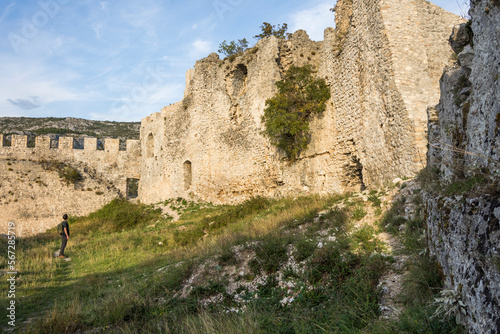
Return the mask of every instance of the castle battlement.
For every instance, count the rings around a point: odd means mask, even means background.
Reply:
[[[52,146],[51,143],[53,139],[47,136],[41,136],[35,137],[35,143],[34,147],[28,147],[28,136],[24,135],[20,135],[12,134],[11,146],[4,145],[4,135],[0,133],[0,148],[24,149],[27,148],[39,150],[58,150],[62,151],[71,150],[82,150],[91,152],[96,151],[116,152],[123,151],[135,151],[140,150],[140,140],[126,140],[126,150],[119,150],[120,139],[104,138],[104,149],[98,149],[98,139],[93,137],[83,137],[83,148],[79,148],[75,147],[75,137],[58,137],[58,143],[57,147]]]
[[[25,135],[12,135],[10,146],[4,146],[4,135],[0,133],[0,159],[25,160],[38,162],[49,161],[56,161],[66,163],[75,166],[80,166],[93,169],[103,177],[113,184],[124,194],[126,193],[128,179],[140,179],[140,171],[141,149],[139,140],[126,140],[126,150],[120,150],[120,140],[108,138],[104,139],[104,149],[98,149],[98,139],[91,137],[85,137],[83,141],[83,148],[77,148],[75,137],[58,137],[58,145],[51,145],[54,140],[47,136],[41,136],[35,137],[34,147],[28,147],[28,137]]]

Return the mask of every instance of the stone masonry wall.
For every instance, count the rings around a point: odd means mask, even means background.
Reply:
[[[0,233],[7,232],[7,222],[15,222],[17,235],[26,236],[41,232],[60,223],[62,213],[66,212],[71,216],[81,216],[97,210],[115,198],[127,196],[127,178],[140,179],[140,146],[138,140],[128,140],[126,152],[119,150],[119,139],[106,139],[104,150],[97,150],[97,138],[84,138],[84,149],[73,149],[74,138],[70,137],[59,137],[58,148],[51,148],[51,137],[35,137],[35,147],[27,147],[27,136],[12,135],[11,146],[4,146],[3,135],[0,135],[0,210],[2,214],[0,218]],[[73,184],[66,184],[59,176],[57,171],[45,168],[45,163],[53,161],[65,163],[77,169],[83,179]]]
[[[28,160],[37,161],[57,161],[69,164],[84,164],[89,168],[93,169],[105,179],[114,184],[117,189],[124,195],[126,194],[127,178],[140,179],[140,166],[141,156],[139,140],[127,140],[126,151],[119,150],[119,139],[105,139],[104,150],[97,150],[97,139],[89,137],[84,138],[84,149],[73,149],[74,137],[60,137],[58,148],[51,148],[50,137],[39,136],[35,138],[35,147],[28,147],[27,142],[27,136],[19,135],[12,135],[12,141],[11,146],[4,146],[3,135],[0,135],[0,159]]]
[[[444,189],[459,182],[474,184],[472,191],[463,195],[450,196],[438,191],[429,192],[426,197],[429,248],[441,265],[449,287],[459,290],[467,313],[464,322],[470,333],[500,333],[500,199],[499,195],[500,167],[499,151],[500,145],[500,82],[500,2],[489,0],[472,0],[470,9],[472,38],[467,25],[456,26],[450,40],[458,55],[456,64],[447,68],[441,79],[441,102],[434,108],[429,108],[429,142],[428,163],[438,180],[436,189]]]
[[[290,41],[271,37],[260,40],[255,47],[232,60],[221,60],[215,53],[197,62],[194,69],[187,72],[184,100],[142,120],[141,141],[143,155],[141,170],[140,199],[148,203],[175,197],[192,197],[216,203],[237,202],[256,195],[271,196],[302,193],[332,193],[377,186],[391,181],[396,177],[413,175],[425,165],[426,142],[425,131],[426,106],[437,102],[439,73],[450,58],[451,52],[447,38],[453,26],[460,22],[459,18],[423,0],[412,1],[380,0],[342,0],[337,3],[336,29],[327,28],[324,42],[312,42],[304,31],[296,31]],[[263,127],[261,120],[266,100],[276,93],[275,84],[291,64],[301,66],[308,63],[314,65],[330,85],[332,97],[325,112],[311,123],[311,141],[309,147],[294,164],[283,161],[283,156],[261,134]]]

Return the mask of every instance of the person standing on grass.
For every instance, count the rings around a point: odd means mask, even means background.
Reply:
[[[63,216],[63,222],[61,223],[62,227],[61,238],[62,236],[62,242],[59,254],[60,259],[65,257],[64,253],[65,247],[66,249],[67,242],[69,239],[70,233],[69,231],[68,216],[69,215],[65,214]]]

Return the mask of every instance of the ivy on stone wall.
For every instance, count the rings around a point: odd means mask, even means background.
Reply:
[[[310,120],[316,115],[321,114],[326,108],[326,102],[330,97],[330,90],[323,78],[316,78],[313,76],[314,70],[311,65],[306,65],[301,67],[297,67],[292,65],[286,73],[283,80],[277,82],[278,91],[276,95],[266,101],[266,108],[262,117],[262,121],[266,127],[263,133],[270,141],[273,145],[281,149],[291,161],[295,161],[299,156],[307,147],[310,141],[309,124]]]

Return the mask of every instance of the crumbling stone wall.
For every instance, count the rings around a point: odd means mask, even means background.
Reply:
[[[119,139],[105,139],[103,150],[97,150],[97,138],[88,137],[84,138],[84,145],[83,149],[74,149],[74,137],[59,137],[58,148],[51,148],[51,138],[45,136],[35,137],[35,147],[28,147],[27,142],[27,136],[21,135],[12,135],[12,141],[11,146],[4,146],[3,135],[0,134],[0,159],[4,159],[42,161],[57,161],[69,164],[69,165],[82,164],[100,174],[102,177],[115,185],[124,196],[126,193],[126,188],[127,178],[140,179],[140,168],[141,154],[139,140],[127,140],[126,145],[126,150],[119,150]]]
[[[342,0],[337,3],[336,30],[327,28],[323,42],[312,42],[304,31],[297,31],[290,40],[281,40],[271,37],[260,40],[255,47],[232,60],[221,60],[215,53],[195,63],[195,67],[186,74],[186,88],[183,101],[165,108],[160,112],[143,119],[141,129],[142,150],[146,149],[146,139],[150,137],[154,154],[144,157],[141,166],[140,199],[145,202],[161,201],[167,198],[189,196],[216,203],[236,202],[257,195],[270,196],[301,193],[331,193],[379,186],[397,177],[413,175],[425,165],[426,142],[425,137],[426,106],[437,103],[439,73],[452,55],[446,40],[452,28],[461,19],[425,1],[367,0]],[[325,78],[330,86],[332,96],[323,115],[312,121],[310,146],[294,164],[283,160],[284,156],[263,137],[261,120],[266,100],[276,93],[276,83],[291,64],[298,66],[312,63],[318,70],[317,75]],[[190,165],[190,174],[184,167]]]
[[[104,150],[97,150],[97,138],[84,138],[84,149],[74,149],[74,139],[70,137],[59,137],[58,148],[51,148],[51,137],[35,137],[35,147],[27,147],[27,136],[12,135],[11,146],[4,146],[3,135],[0,135],[0,163],[2,167],[0,185],[0,210],[3,214],[0,218],[0,233],[6,231],[6,222],[14,221],[20,234],[33,234],[54,226],[60,222],[62,211],[72,215],[85,215],[98,209],[109,202],[115,197],[127,197],[127,178],[139,179],[141,158],[139,140],[128,140],[126,151],[119,150],[119,139],[105,139]],[[76,168],[85,179],[73,185],[65,185],[56,172],[43,169],[43,162],[61,162]]]
[[[434,108],[429,108],[429,143],[428,166],[437,173],[438,183],[436,187],[445,188],[453,183],[477,180],[482,180],[474,185],[473,191],[465,195],[448,196],[442,193],[431,192],[426,195],[427,217],[429,248],[441,265],[448,285],[460,291],[467,315],[464,322],[471,333],[500,333],[500,199],[498,189],[500,178],[499,146],[500,142],[499,122],[500,116],[500,85],[498,80],[500,73],[500,2],[488,0],[471,1],[471,31],[466,23],[454,28],[450,41],[458,55],[456,64],[447,68],[441,79],[441,102]]]

